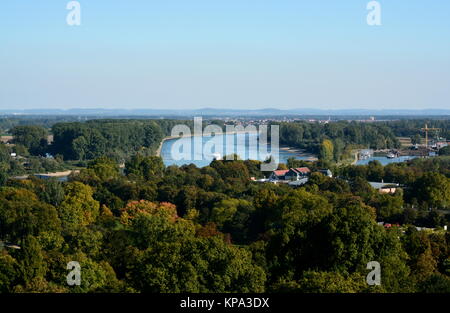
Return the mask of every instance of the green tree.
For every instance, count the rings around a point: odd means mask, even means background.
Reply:
[[[78,182],[74,182],[66,185],[64,199],[58,209],[59,216],[62,222],[63,227],[67,230],[72,230],[78,227],[87,226],[95,221],[99,214],[99,202],[93,199],[93,191],[91,187]]]
[[[441,274],[434,274],[432,275],[431,275],[424,281],[419,285],[419,291],[423,293],[434,293],[432,294],[440,293],[449,294],[450,292],[450,278]]]
[[[424,204],[428,204],[430,207],[435,208],[445,209],[450,207],[450,179],[439,173],[428,172],[415,181],[413,186],[414,192],[418,200]]]
[[[182,219],[172,221],[162,216],[152,215],[139,215],[133,222],[132,229],[140,239],[139,250],[133,250],[132,256],[128,260],[131,271],[130,281],[137,290],[145,292],[264,292],[265,272],[253,263],[250,252],[227,244],[220,237],[216,236],[205,238],[195,238],[195,228],[192,222]]]
[[[367,168],[367,178],[369,181],[376,182],[380,182],[383,180],[384,174],[384,168],[382,164],[377,160],[373,161],[370,161]]]
[[[332,141],[328,139],[324,139],[326,140],[323,140],[321,145],[320,148],[319,158],[324,161],[326,162],[330,162],[333,161],[334,157],[334,146]]]
[[[223,232],[230,233],[233,240],[240,243],[245,243],[248,239],[248,232],[251,217],[254,211],[254,208],[250,202],[242,199],[226,199],[219,202],[212,210],[211,219]]]
[[[82,293],[105,292],[121,292],[122,286],[118,279],[114,270],[107,261],[96,262],[83,253],[79,252],[71,257],[71,260],[77,260],[82,268],[82,282],[80,286],[74,286],[70,291],[74,293]]]
[[[216,207],[213,208],[212,213],[211,219],[215,224],[216,222],[217,226],[221,227],[226,223],[231,221],[238,210],[239,204],[240,204],[240,200],[236,199],[226,199],[228,200],[223,200],[219,203],[218,203]]]
[[[54,231],[59,232],[61,223],[58,218],[57,211],[53,206],[39,201],[37,196],[32,192],[28,190],[20,188],[4,187],[0,189],[0,238],[4,240],[8,240],[16,242],[29,235],[36,236],[41,232],[50,231]]]
[[[130,161],[126,162],[125,169],[125,173],[128,175],[134,175],[142,178],[146,180],[155,180],[162,177],[165,167],[163,162],[161,158],[156,156],[144,157],[139,154],[134,155]]]
[[[411,141],[413,145],[420,144],[421,144],[422,139],[420,135],[418,134],[415,135],[411,137]]]
[[[450,146],[446,146],[446,147],[440,149],[439,151],[439,155],[442,156],[446,156],[450,155]]]
[[[44,202],[52,205],[57,206],[63,201],[65,193],[64,189],[63,184],[55,179],[46,179],[44,180],[40,180],[39,183],[35,183],[36,187],[35,192],[39,197],[40,200]]]
[[[17,259],[19,264],[18,269],[18,274],[22,283],[26,284],[30,283],[33,279],[46,277],[45,276],[47,269],[42,249],[38,241],[35,237],[31,236],[27,236],[21,243],[21,250],[19,250]]]
[[[303,277],[298,282],[298,290],[294,290],[309,293],[355,293],[365,291],[367,287],[364,276],[358,273],[351,275],[345,276],[339,273],[331,272],[322,272],[308,271],[303,274]]]
[[[375,194],[369,204],[377,209],[377,218],[381,221],[395,221],[400,219],[400,216],[403,211],[403,207],[404,203],[403,198],[403,192],[397,191],[394,195],[386,194]]]
[[[25,146],[32,155],[41,155],[45,153],[48,144],[47,139],[47,130],[40,126],[31,125],[33,126],[16,126],[10,131],[14,138],[14,143]]]
[[[14,258],[7,254],[3,255],[0,249],[0,293],[12,292],[12,286],[15,285],[18,278],[16,273],[18,266],[17,262]]]

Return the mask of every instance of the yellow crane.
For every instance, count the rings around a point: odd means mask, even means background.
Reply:
[[[422,128],[421,131],[424,131],[426,136],[425,141],[426,147],[428,150],[428,132],[435,131],[440,131],[440,129],[438,128],[428,128],[428,126],[429,125],[425,124],[425,128]]]

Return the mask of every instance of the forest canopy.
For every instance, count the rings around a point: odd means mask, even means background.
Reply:
[[[3,249],[0,253],[0,292],[275,292],[450,292],[450,236],[442,228],[448,221],[450,190],[450,161],[438,158],[383,167],[376,163],[365,166],[347,166],[337,174],[348,179],[332,178],[314,172],[306,185],[297,189],[282,185],[258,184],[249,180],[255,161],[213,161],[208,167],[198,168],[193,165],[165,167],[159,157],[135,155],[126,164],[125,173],[121,173],[115,161],[102,157],[89,162],[87,168],[66,182],[33,178],[26,180],[8,180],[0,190],[0,239],[20,246],[21,250]],[[381,194],[366,182],[374,175],[404,183],[406,187],[393,194]],[[80,263],[83,274],[83,285],[70,287],[65,281],[67,263],[75,260]],[[370,286],[366,284],[367,263],[375,260],[382,264],[382,286]],[[392,223],[390,228],[379,225],[380,221]],[[424,226],[434,230],[417,230]]]

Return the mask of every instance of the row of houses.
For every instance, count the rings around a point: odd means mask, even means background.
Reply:
[[[272,172],[269,178],[261,179],[257,180],[253,179],[254,181],[262,183],[285,184],[295,187],[301,186],[307,183],[310,175],[313,172],[307,167],[302,167],[298,168],[292,168],[285,170],[277,170]],[[380,193],[385,194],[394,194],[400,186],[398,183],[386,183],[384,181],[380,182],[369,182],[370,186],[375,189]],[[333,173],[328,169],[322,169],[316,171],[328,177],[333,178]]]
[[[304,167],[300,167],[302,168],[291,168],[287,170],[277,170],[273,172],[269,178],[270,181],[297,181],[303,178],[306,178],[311,172],[310,168]]]
[[[309,176],[311,174],[311,170],[307,167],[302,167],[298,168],[292,168],[285,170],[279,170],[273,171],[269,177],[265,179],[256,180],[254,181],[264,183],[283,184],[287,184],[294,187],[298,186],[302,186],[308,182]],[[319,170],[317,171],[329,177],[333,177],[332,173],[328,168],[323,170]]]
[[[394,224],[382,222],[378,222],[377,224],[384,227],[384,228],[389,229],[395,227],[401,227],[403,226],[398,223]],[[437,228],[433,228],[414,226],[413,224],[413,227],[415,227],[417,231],[435,231],[436,229]],[[444,224],[443,229],[444,231],[448,231],[448,226]],[[405,233],[405,230],[402,230],[402,233]]]

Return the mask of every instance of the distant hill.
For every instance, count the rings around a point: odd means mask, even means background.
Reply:
[[[273,108],[259,109],[254,110],[248,109],[225,109],[207,108],[188,110],[150,109],[97,109],[69,109],[65,110],[59,109],[26,109],[22,110],[0,109],[0,114],[7,115],[65,115],[88,116],[159,116],[163,117],[178,116],[279,116],[290,116],[294,115],[319,116],[413,116],[417,117],[424,116],[450,116],[450,109],[403,110],[389,110],[357,109],[329,110],[308,108],[282,110]]]

